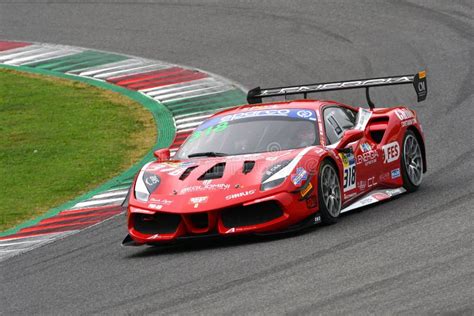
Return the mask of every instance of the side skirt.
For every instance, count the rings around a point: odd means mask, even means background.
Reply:
[[[402,187],[392,189],[380,189],[372,191],[362,197],[341,210],[341,213],[343,213],[359,208],[386,200],[398,195],[405,193],[407,191]]]

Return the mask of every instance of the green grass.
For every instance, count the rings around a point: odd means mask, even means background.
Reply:
[[[156,136],[152,115],[137,103],[119,94],[73,81],[0,69],[0,231],[32,218],[89,190],[119,174],[141,158],[153,146]]]

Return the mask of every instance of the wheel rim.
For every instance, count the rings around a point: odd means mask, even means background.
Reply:
[[[339,181],[336,171],[329,164],[323,167],[321,178],[323,198],[326,208],[331,216],[336,217],[340,214],[341,201],[341,194],[340,190]]]
[[[416,138],[412,135],[408,135],[405,140],[404,147],[404,159],[405,169],[408,177],[410,181],[413,185],[418,186],[422,182],[423,168],[423,161],[420,147],[418,142]]]

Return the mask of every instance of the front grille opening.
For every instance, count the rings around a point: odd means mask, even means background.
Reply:
[[[221,163],[219,163],[215,165],[198,178],[198,180],[206,180],[222,178],[224,172],[225,166],[225,162]]]
[[[208,214],[206,213],[194,213],[196,214],[192,214],[188,217],[194,227],[199,229],[203,229],[208,227]]]
[[[192,166],[190,167],[189,167],[183,172],[179,178],[179,180],[185,180],[196,167],[197,169],[197,166]]]
[[[275,201],[268,201],[247,206],[238,206],[226,209],[222,211],[221,216],[222,221],[225,227],[230,228],[254,225],[263,223],[268,222],[277,218],[281,217],[283,215],[283,211],[279,204]]]
[[[141,214],[134,214],[133,221],[135,230],[141,233],[146,234],[169,234],[174,233],[177,229],[181,219],[180,215],[167,213],[157,213],[153,215]]]

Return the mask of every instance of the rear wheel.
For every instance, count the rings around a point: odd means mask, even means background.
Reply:
[[[421,184],[423,176],[423,158],[420,145],[415,135],[412,131],[408,130],[405,135],[402,148],[402,154],[401,165],[403,182],[403,186],[408,192],[412,192],[417,190]]]
[[[318,182],[318,192],[319,206],[322,222],[326,224],[332,224],[336,222],[341,210],[341,191],[339,177],[335,167],[327,160],[321,164]]]

